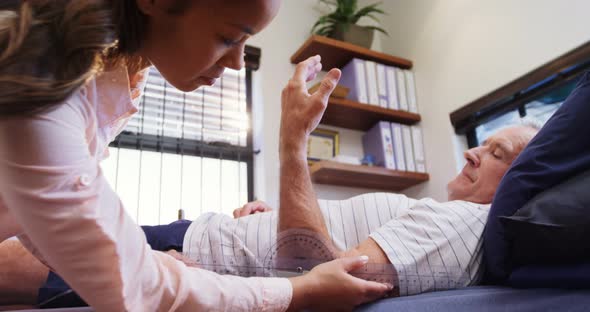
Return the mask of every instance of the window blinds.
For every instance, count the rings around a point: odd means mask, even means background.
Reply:
[[[170,85],[155,68],[151,68],[143,94],[139,101],[139,111],[131,118],[123,131],[110,146],[110,156],[102,164],[105,175],[122,200],[127,211],[140,224],[152,225],[168,223],[176,219],[179,214],[188,219],[194,219],[202,213],[210,211],[230,214],[235,209],[253,198],[253,154],[249,115],[250,79],[250,68],[239,71],[226,70],[223,76],[212,87],[202,87],[192,92],[183,92]]]
[[[140,105],[139,113],[130,120],[126,130],[133,133],[150,135],[158,137],[176,138],[211,143],[223,143],[235,146],[246,147],[249,122],[246,100],[245,70],[238,71],[227,70],[214,86],[208,87],[202,87],[192,92],[183,92],[171,86],[156,69],[152,67]]]

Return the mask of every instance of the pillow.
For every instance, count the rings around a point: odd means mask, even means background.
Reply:
[[[183,250],[183,246],[184,236],[192,222],[188,220],[178,220],[166,225],[146,226],[141,226],[142,229],[146,237],[147,242],[153,250],[163,251],[174,250],[181,253]]]
[[[540,193],[579,173],[590,169],[590,141],[588,137],[590,130],[590,83],[589,73],[585,73],[576,87],[562,105],[516,159],[502,179],[493,200],[484,234],[484,252],[485,272],[484,281],[488,283],[504,283],[511,271],[509,246],[499,217],[505,216],[511,216],[531,199]]]
[[[583,258],[590,264],[590,245],[588,241],[590,237],[590,170],[543,192],[534,198],[512,216],[508,217],[500,217],[506,232],[506,237],[510,247],[510,259],[512,267],[536,264],[540,265],[567,264],[579,264]]]

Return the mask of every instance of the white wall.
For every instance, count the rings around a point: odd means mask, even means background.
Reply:
[[[477,0],[385,0],[382,7],[390,14],[383,19],[382,26],[390,33],[389,37],[377,36],[372,49],[411,59],[414,63],[420,112],[422,116],[428,170],[431,176],[429,182],[410,189],[405,193],[417,197],[430,196],[440,200],[446,200],[445,186],[463,164],[461,152],[465,147],[464,138],[455,136],[449,120],[450,112],[585,42],[590,39],[590,1],[580,0]],[[249,44],[262,48],[261,69],[255,73],[255,112],[254,116],[255,144],[262,152],[255,158],[255,195],[273,205],[277,206],[279,185],[278,136],[280,117],[280,92],[292,74],[293,68],[289,61],[290,57],[309,36],[309,30],[318,17],[317,0],[284,0],[279,14],[267,29],[251,39]],[[341,134],[341,154],[362,155],[361,132],[338,128]],[[315,185],[318,196],[322,198],[344,198],[371,190],[320,185]],[[361,0],[362,5],[373,1]]]
[[[277,207],[279,190],[279,167],[278,148],[280,113],[280,92],[294,71],[294,65],[290,64],[290,57],[310,35],[311,28],[320,14],[317,0],[284,0],[278,15],[267,28],[249,40],[248,44],[262,48],[261,67],[254,75],[255,79],[254,92],[254,125],[255,149],[260,149],[261,153],[255,157],[255,196],[259,199],[265,200],[272,206]],[[362,157],[361,132],[338,128],[321,126],[325,128],[335,129],[340,132],[341,146],[341,153]],[[328,199],[345,198],[370,190],[322,185],[315,188],[319,197]],[[372,49],[380,49],[379,38],[376,38]],[[370,1],[362,0],[361,5]],[[361,21],[368,25],[371,21]]]
[[[590,40],[590,1],[584,0],[477,0],[384,0],[384,9],[391,14],[382,24],[392,36],[382,38],[382,47],[385,52],[411,59],[414,63],[419,104],[425,141],[425,149],[431,181],[411,189],[407,193],[414,196],[431,196],[440,200],[446,200],[445,186],[463,164],[460,151],[465,148],[463,137],[455,136],[449,120],[450,112],[487,93],[566,52]]]

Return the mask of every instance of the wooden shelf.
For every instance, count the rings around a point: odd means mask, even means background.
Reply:
[[[374,61],[387,65],[391,65],[406,69],[412,68],[412,61],[372,50],[349,43],[322,36],[313,35],[305,42],[291,58],[291,63],[296,64],[314,55],[319,54],[322,59],[322,64],[324,69],[341,68],[347,64],[353,58],[357,58]]]
[[[418,122],[422,119],[419,114],[412,113],[405,111],[393,110],[340,98],[336,98],[330,97],[327,108],[320,123],[335,126],[364,131],[368,130],[379,121],[391,121],[410,125]]]
[[[330,161],[321,161],[313,164],[310,169],[310,174],[313,182],[320,184],[326,184],[355,187],[370,188],[391,191],[399,191],[429,180],[429,175],[424,173],[407,172],[392,170],[380,167],[372,167],[360,165],[354,165],[346,164]]]

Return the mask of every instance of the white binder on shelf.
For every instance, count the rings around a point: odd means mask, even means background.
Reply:
[[[373,156],[376,165],[391,169],[396,169],[396,164],[395,164],[392,139],[390,123],[385,121],[380,121],[371,128],[362,138],[364,154]]]
[[[367,80],[365,72],[365,67],[364,60],[353,58],[347,65],[342,68],[342,74],[339,83],[341,85],[349,88],[349,93],[347,97],[348,99],[362,103],[368,104],[367,85],[366,86]]]
[[[387,87],[386,70],[386,66],[382,64],[377,64],[377,83],[379,106],[385,108],[389,108],[389,100]]]
[[[416,92],[414,75],[412,71],[408,70],[404,70],[404,72],[406,87],[407,94],[408,106],[409,111],[413,113],[418,113],[417,99]]]
[[[414,160],[412,139],[410,126],[404,125],[402,125],[402,140],[404,145],[404,149],[406,164],[407,171],[414,172],[416,171],[415,162]]]
[[[377,78],[377,74],[376,63],[372,61],[364,60],[365,63],[367,79],[368,103],[372,105],[379,106],[379,98]]]
[[[402,137],[401,125],[396,123],[391,123],[391,128],[393,144],[393,151],[397,169],[401,171],[406,171],[405,157],[404,152],[404,146],[403,142]]]
[[[397,82],[395,68],[391,66],[386,66],[385,70],[386,72],[386,77],[387,93],[389,106],[388,107],[389,109],[400,110]]]
[[[403,72],[403,70],[397,68],[395,69],[396,73],[398,91],[399,101],[400,110],[407,111],[409,110],[408,105],[407,93],[406,89],[405,76]]]
[[[417,172],[425,173],[426,171],[425,159],[423,139],[421,129],[419,126],[411,126],[411,134],[412,138],[415,164]]]

